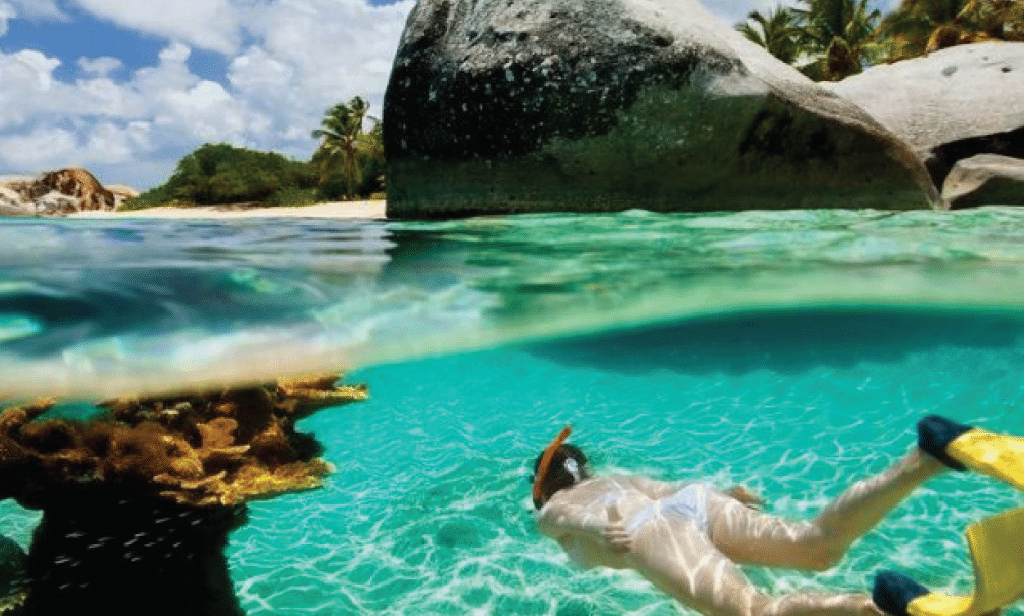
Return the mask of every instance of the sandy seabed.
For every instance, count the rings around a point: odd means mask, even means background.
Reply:
[[[91,211],[74,214],[71,217],[110,218],[122,218],[126,217],[141,218],[230,218],[287,217],[384,219],[386,201],[382,200],[366,200],[362,201],[344,201],[328,202],[300,207],[270,207],[246,208],[234,206],[176,207],[160,207],[134,211],[118,212],[109,212]]]

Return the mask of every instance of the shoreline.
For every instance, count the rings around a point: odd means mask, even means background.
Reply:
[[[386,200],[362,200],[360,201],[338,201],[318,203],[310,206],[290,207],[266,207],[212,206],[179,207],[165,206],[125,212],[107,211],[88,211],[70,214],[66,218],[155,218],[178,219],[201,218],[270,218],[285,217],[357,219],[386,219],[385,209]]]

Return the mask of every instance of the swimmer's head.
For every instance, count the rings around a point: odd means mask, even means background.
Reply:
[[[547,471],[539,482],[538,489],[534,491],[534,504],[538,511],[552,495],[559,490],[571,487],[590,476],[587,457],[579,448],[571,444],[560,444],[553,452]],[[534,462],[534,472],[535,478],[539,470],[544,456],[543,451]]]

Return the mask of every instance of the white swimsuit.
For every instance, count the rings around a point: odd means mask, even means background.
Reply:
[[[649,521],[659,516],[666,517],[670,516],[691,521],[706,535],[708,526],[707,503],[708,490],[712,488],[708,483],[693,483],[682,488],[670,495],[653,502],[634,514],[625,525],[625,530],[632,533]]]

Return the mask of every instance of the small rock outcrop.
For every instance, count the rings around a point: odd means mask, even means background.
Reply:
[[[958,161],[980,154],[995,154],[1024,159],[1024,51],[1024,43],[1002,42],[985,42],[946,48],[923,57],[871,68],[861,73],[829,86],[833,91],[861,107],[915,149],[925,161],[936,186],[941,186]]]
[[[822,88],[748,41],[693,0],[421,0],[409,15],[384,101],[383,126],[389,165],[388,216],[422,218],[546,211],[598,212],[638,208],[659,211],[693,211],[774,208],[864,207],[908,209],[929,207],[938,196],[920,160],[901,140],[855,105]]]
[[[1024,159],[990,154],[980,154],[968,158],[959,160],[945,178],[942,189],[942,198],[947,209],[961,209],[985,205],[1024,205]]]
[[[24,200],[18,192],[4,184],[0,184],[0,216],[16,216],[31,215],[35,213],[34,207]]]
[[[50,172],[46,172],[33,179],[22,178],[4,181],[0,181],[0,215],[54,215],[58,216],[85,211],[112,211],[120,201],[116,194],[102,185],[89,171],[79,168],[70,168]]]

